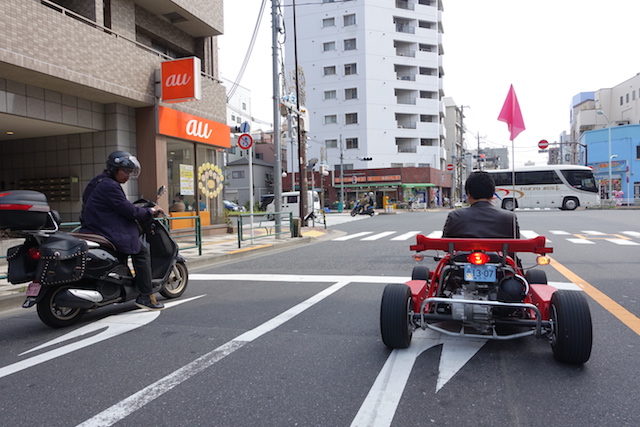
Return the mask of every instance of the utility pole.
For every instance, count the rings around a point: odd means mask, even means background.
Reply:
[[[300,97],[299,78],[298,63],[297,40],[296,17],[296,1],[292,0],[293,22],[294,50],[295,83],[296,85],[296,113],[298,118],[297,122],[298,128],[298,141],[300,197],[300,218],[303,226],[307,226],[304,220],[308,211],[308,203],[307,192],[308,188],[306,168],[306,134],[301,127],[300,106]]]
[[[279,90],[280,88],[278,52],[279,17],[278,12],[278,0],[272,0],[272,61],[273,83],[273,133],[275,153],[274,172],[274,200],[275,212],[281,211],[282,189],[282,169],[280,127],[280,108],[279,110],[280,97]],[[275,216],[275,233],[277,239],[281,239],[281,215],[278,213]]]

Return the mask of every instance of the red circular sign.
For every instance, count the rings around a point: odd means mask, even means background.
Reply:
[[[547,140],[540,140],[538,144],[539,148],[544,150],[544,149],[548,148],[549,144]]]
[[[239,136],[238,141],[238,146],[242,149],[248,149],[252,146],[253,142],[251,135],[247,134],[243,134]]]
[[[454,165],[452,164],[448,164],[446,168],[447,168],[448,171],[453,171],[454,169]]]

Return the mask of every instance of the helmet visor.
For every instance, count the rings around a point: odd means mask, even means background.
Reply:
[[[141,167],[139,162],[135,156],[132,155],[128,156],[119,158],[119,165],[118,169],[123,170],[131,178],[138,178],[141,171]]]

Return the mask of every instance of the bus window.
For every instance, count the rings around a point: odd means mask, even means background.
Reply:
[[[597,190],[594,177],[592,171],[570,170],[562,170],[561,172],[570,185],[575,188],[581,190],[593,192],[597,192]]]

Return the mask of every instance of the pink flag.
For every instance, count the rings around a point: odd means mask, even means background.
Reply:
[[[512,84],[499,116],[497,120],[507,123],[510,134],[510,140],[514,140],[519,133],[526,129],[513,85]]]

